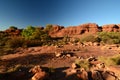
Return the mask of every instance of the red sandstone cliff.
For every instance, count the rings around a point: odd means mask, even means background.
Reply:
[[[120,31],[119,27],[120,28],[118,25],[114,24],[109,24],[107,25],[103,25],[102,27],[102,31],[111,32],[119,32]]]
[[[102,27],[99,26],[95,23],[85,23],[87,24],[82,24],[78,26],[71,26],[64,28],[63,26],[55,25],[53,27],[51,32],[50,30],[50,36],[55,37],[62,37],[67,35],[68,36],[75,35],[79,35],[87,33],[95,34],[94,33],[103,31],[108,32],[120,32],[120,24],[111,24],[100,26]]]
[[[78,35],[86,33],[95,33],[99,31],[99,26],[97,24],[93,23],[86,23],[88,24],[84,24],[77,26],[70,26],[65,28],[61,28],[61,26],[56,26],[52,28],[54,29],[50,32],[51,34],[50,35],[55,37],[56,36],[63,37],[61,36],[69,35],[67,36],[74,35]]]

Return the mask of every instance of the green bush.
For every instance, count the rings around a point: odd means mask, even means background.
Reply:
[[[111,58],[111,59],[115,64],[116,65],[120,65],[120,55],[116,55]]]
[[[24,28],[21,34],[25,39],[32,39],[33,34],[35,31],[35,27],[31,26],[27,26],[27,28],[25,30]]]
[[[103,43],[112,44],[119,44],[120,42],[120,33],[118,32],[100,32],[99,31],[98,36],[101,40]]]
[[[5,45],[5,47],[9,48],[13,48],[24,47],[31,47],[40,46],[48,44],[48,43],[47,39],[42,40],[42,41],[37,39],[33,39],[33,40],[26,39],[19,37],[13,37],[8,40],[7,41]]]

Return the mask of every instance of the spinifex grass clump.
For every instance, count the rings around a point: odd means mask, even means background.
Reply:
[[[102,56],[98,58],[100,61],[104,62],[107,66],[114,65],[120,65],[120,54],[117,55],[116,55],[109,57],[104,57]]]
[[[100,38],[94,35],[89,34],[89,35],[84,36],[80,38],[80,42],[100,42],[102,40]]]
[[[84,60],[76,59],[75,61],[75,65],[76,63],[79,67],[80,65],[80,68],[84,68],[85,70],[89,70],[90,66],[89,61],[85,59]]]
[[[119,44],[120,42],[120,32],[100,32],[97,34],[98,36],[101,40],[101,42],[109,44]]]

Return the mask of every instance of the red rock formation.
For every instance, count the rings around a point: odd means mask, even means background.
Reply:
[[[118,31],[120,32],[120,24],[117,24],[118,28],[119,27]]]
[[[109,32],[116,32],[120,31],[119,28],[119,26],[115,24],[110,24],[106,25],[103,25],[102,27],[102,31]]]
[[[8,29],[3,32],[10,34],[8,35],[12,36],[16,36],[21,35],[19,34],[23,31],[21,29],[11,30],[13,29]]]
[[[57,25],[53,25],[51,31],[50,30],[49,35],[54,36],[56,36],[56,32],[57,33],[61,30],[65,28],[62,26]]]
[[[98,25],[94,23],[90,23],[86,24],[83,24],[79,26],[81,29],[82,32],[84,29],[85,33],[91,32],[89,33],[94,33],[98,32]]]
[[[68,35],[69,36],[74,35],[78,35],[86,33],[95,33],[99,31],[99,27],[98,29],[99,26],[97,24],[93,23],[86,23],[88,24],[84,24],[77,26],[70,26],[66,28],[62,28],[59,26],[53,27],[53,28],[52,34],[49,35],[56,37],[54,36],[62,37]],[[54,34],[53,35],[53,33],[54,33]]]

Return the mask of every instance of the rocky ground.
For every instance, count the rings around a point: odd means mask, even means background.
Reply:
[[[28,80],[33,76],[28,72],[29,70],[29,68],[26,69],[22,68],[21,71],[10,73],[6,73],[7,70],[16,65],[35,65],[41,65],[43,67],[49,67],[54,68],[56,72],[53,73],[48,80],[79,80],[73,73],[72,75],[69,73],[71,68],[71,64],[75,62],[76,59],[84,59],[88,58],[92,56],[98,57],[99,56],[104,56],[106,57],[115,55],[120,53],[120,49],[119,46],[113,45],[104,45],[106,46],[100,45],[93,45],[89,44],[85,45],[77,44],[66,44],[68,45],[52,46],[34,47],[28,48],[24,48],[26,49],[20,48],[16,49],[14,54],[5,55],[0,57],[0,80]]]

